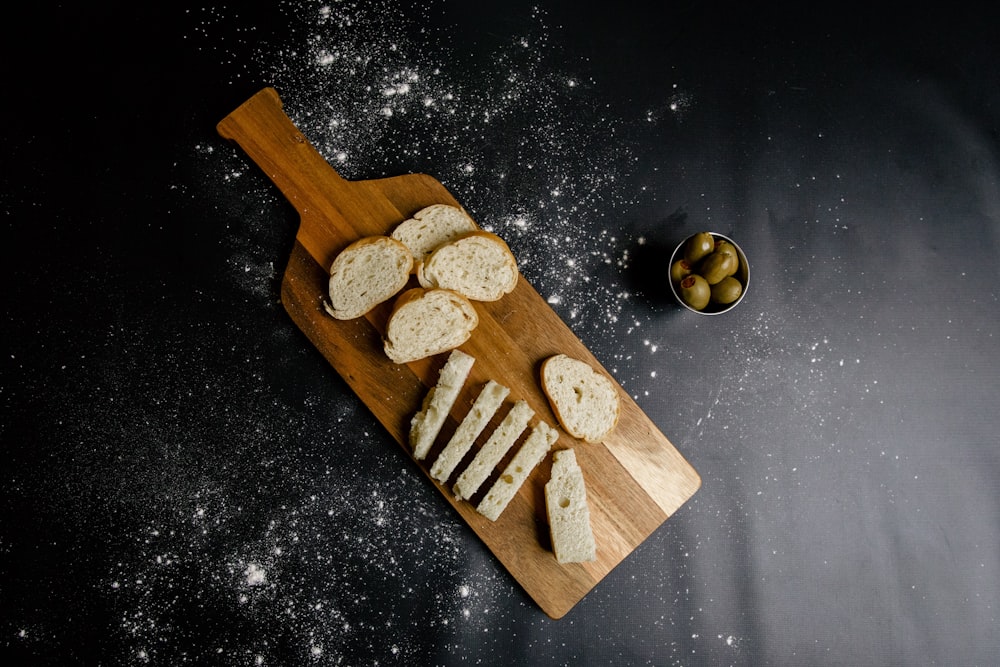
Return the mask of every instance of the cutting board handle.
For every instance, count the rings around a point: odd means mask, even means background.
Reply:
[[[309,185],[316,182],[316,175],[321,174],[327,183],[345,181],[317,151],[285,113],[281,99],[274,88],[268,87],[259,91],[218,123],[217,130],[222,137],[237,143],[274,183],[300,212],[307,211],[317,192]]]

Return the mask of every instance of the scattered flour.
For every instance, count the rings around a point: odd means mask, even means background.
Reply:
[[[503,624],[494,611],[521,593],[494,567],[466,567],[470,558],[482,558],[481,547],[411,468],[388,471],[359,483],[354,470],[370,467],[385,442],[369,435],[376,428],[363,408],[343,401],[331,410],[322,388],[330,379],[318,366],[301,395],[287,405],[260,387],[273,360],[254,353],[252,349],[228,351],[246,374],[231,379],[242,393],[198,374],[197,359],[152,359],[151,373],[161,364],[191,366],[191,385],[172,388],[191,396],[169,411],[180,418],[196,400],[203,415],[207,399],[221,416],[221,424],[197,424],[178,435],[165,423],[150,423],[146,436],[164,469],[151,490],[118,499],[134,517],[132,550],[107,574],[106,591],[117,609],[124,643],[138,663],[202,663],[209,655],[180,647],[206,647],[241,664],[343,664],[389,655],[400,665],[426,662],[419,639],[426,631],[442,632],[447,649],[460,656],[463,641]],[[484,227],[506,238],[530,282],[581,337],[635,336],[637,351],[654,355],[663,343],[641,337],[646,321],[621,315],[633,297],[621,278],[637,242],[613,216],[636,203],[625,182],[637,160],[626,124],[646,124],[690,110],[693,98],[676,88],[662,107],[643,118],[623,119],[606,111],[585,62],[574,61],[560,48],[543,8],[534,8],[529,21],[482,57],[481,72],[473,81],[454,64],[467,54],[425,50],[428,43],[449,44],[446,14],[446,3],[431,1],[418,7],[379,0],[370,3],[289,1],[277,4],[293,36],[280,46],[264,40],[238,77],[250,76],[279,90],[287,113],[318,150],[347,179],[377,178],[431,170]],[[190,151],[227,212],[228,272],[253,308],[270,307],[289,331],[277,301],[278,268],[295,220],[274,218],[283,203],[266,178],[235,148],[203,142]],[[196,36],[228,60],[231,47],[212,40],[215,28],[235,16],[208,6],[198,14]],[[392,552],[402,534],[409,545],[405,555]],[[136,479],[149,478],[150,470],[138,459]],[[370,610],[380,606],[391,610],[380,623]],[[230,619],[224,628],[212,619]]]
[[[417,11],[384,1],[369,3],[284,3],[290,22],[297,25],[297,43],[260,51],[254,66],[263,70],[262,80],[278,89],[288,114],[330,164],[348,179],[376,178],[431,170],[483,227],[504,237],[517,255],[523,274],[582,337],[637,328],[642,322],[621,323],[622,308],[633,298],[619,273],[630,264],[629,250],[636,242],[608,212],[628,210],[634,199],[624,181],[637,161],[627,128],[651,119],[624,119],[608,112],[597,91],[599,85],[585,74],[588,64],[571,60],[553,38],[544,9],[536,6],[522,34],[513,34],[483,58],[481,75],[472,80],[455,64],[467,54],[426,49],[429,42],[451,43],[448,28],[426,17],[435,12],[448,13],[442,3],[427,2]],[[230,262],[239,279],[264,295],[275,277],[273,259],[256,255],[252,246],[236,251]],[[215,151],[216,175],[231,191],[247,196],[247,160],[228,151]],[[691,97],[676,90],[669,95],[675,108],[689,108]],[[249,245],[234,231],[235,246]]]

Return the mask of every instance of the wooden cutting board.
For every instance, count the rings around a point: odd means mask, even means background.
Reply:
[[[276,185],[300,214],[301,223],[282,282],[282,302],[292,319],[407,452],[409,423],[429,388],[434,385],[447,353],[406,365],[393,364],[383,352],[381,339],[391,302],[354,321],[338,321],[325,314],[322,303],[327,293],[328,269],[339,250],[362,236],[385,234],[416,211],[433,203],[460,205],[441,183],[426,174],[410,174],[378,180],[346,181],[331,167],[285,114],[277,91],[266,87],[217,124],[220,135],[236,142]],[[621,416],[614,433],[602,444],[586,444],[562,432],[555,449],[574,447],[585,477],[599,559],[587,564],[558,565],[550,549],[543,491],[551,470],[551,455],[539,465],[495,524],[477,513],[471,503],[457,500],[448,486],[430,480],[540,607],[552,618],[562,617],[689,498],[700,487],[700,477],[624,390],[620,390]],[[522,397],[535,411],[535,418],[558,425],[539,384],[539,365],[548,356],[562,352],[604,370],[598,360],[522,276],[515,291],[494,303],[476,303],[480,324],[462,349],[477,360],[437,444],[425,460],[413,463],[428,476],[433,458],[472,403],[481,385],[491,378],[512,389],[507,403]]]

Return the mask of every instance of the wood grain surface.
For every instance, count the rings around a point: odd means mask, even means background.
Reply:
[[[409,423],[448,355],[444,354],[405,365],[393,364],[384,354],[381,340],[391,300],[362,318],[339,322],[323,312],[330,266],[339,250],[362,236],[384,234],[418,210],[433,203],[460,205],[440,182],[428,175],[410,174],[378,180],[348,181],[337,174],[287,116],[274,88],[264,88],[221,121],[217,129],[222,136],[237,143],[285,195],[302,219],[282,283],[282,301],[291,318],[407,452]],[[586,444],[561,431],[555,449],[574,447],[586,481],[598,556],[595,562],[559,566],[550,549],[543,493],[552,462],[549,456],[540,464],[499,519],[492,523],[473,508],[506,463],[506,458],[471,502],[458,501],[450,490],[457,472],[446,486],[431,481],[531,597],[551,618],[561,618],[700,488],[700,476],[624,390],[619,389],[622,410],[617,428],[603,444]],[[550,354],[565,353],[608,372],[522,275],[514,292],[494,303],[476,303],[481,323],[461,349],[476,358],[470,377],[427,460],[414,463],[429,477],[430,464],[487,380],[494,379],[512,390],[494,425],[514,400],[523,399],[536,411],[532,423],[540,419],[558,425],[539,384],[539,366]]]

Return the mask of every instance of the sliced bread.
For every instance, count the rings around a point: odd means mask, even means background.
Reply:
[[[530,434],[513,458],[476,508],[478,512],[492,521],[497,520],[517,493],[534,468],[538,465],[558,438],[558,432],[543,421],[539,421],[533,428]]]
[[[611,433],[618,421],[620,408],[617,385],[608,377],[592,368],[589,364],[559,353],[545,360],[541,368],[541,384],[555,415],[562,426],[570,435],[588,442],[600,442]]]
[[[430,471],[433,478],[442,483],[446,482],[495,414],[509,393],[510,389],[490,379],[483,387],[472,406],[443,450],[438,454]]]
[[[329,301],[323,304],[326,311],[335,318],[345,320],[362,316],[378,304],[391,298],[406,285],[413,267],[413,259],[405,244],[386,236],[370,236],[355,241],[338,253],[331,266],[329,284]]]
[[[590,521],[590,515],[584,478],[576,459],[575,450],[567,449],[554,452],[551,479],[545,484],[544,492],[553,550],[557,561],[561,564],[591,561],[596,560],[596,545]]]
[[[410,250],[415,262],[415,266],[419,266],[434,249],[463,235],[478,230],[477,225],[467,213],[459,207],[443,204],[434,204],[418,211],[410,218],[397,225],[391,233],[391,237],[403,243]]]
[[[435,287],[455,290],[472,300],[481,301],[496,301],[516,288],[519,274],[516,259],[506,243],[498,235],[484,231],[475,231],[439,246],[417,267],[416,273],[420,285],[426,288]]]
[[[436,439],[460,392],[476,359],[458,349],[451,352],[445,364],[440,370],[437,383],[429,389],[420,409],[411,420],[409,439],[414,458],[418,460],[424,459]]]
[[[478,323],[478,314],[470,301],[459,293],[449,290],[414,287],[402,293],[396,300],[386,326],[384,349],[388,357],[395,363],[406,363],[454,349],[468,340]]]
[[[517,400],[508,413],[457,480],[454,486],[454,492],[457,497],[466,500],[473,496],[525,429],[529,420],[534,414],[533,409],[523,400]]]

